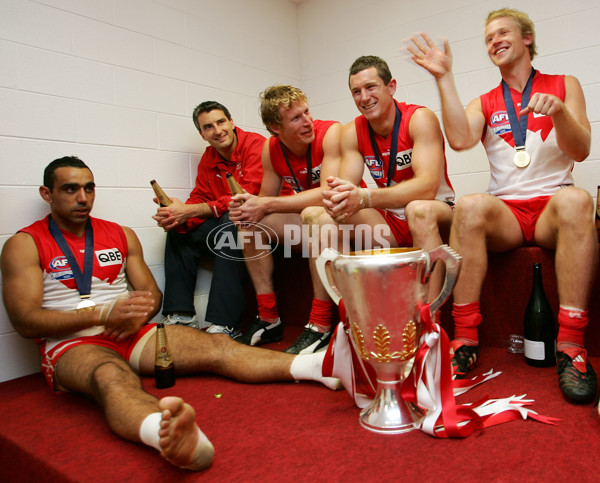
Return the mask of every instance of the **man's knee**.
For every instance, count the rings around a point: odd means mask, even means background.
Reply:
[[[585,190],[577,188],[565,188],[557,192],[555,203],[558,220],[559,224],[566,224],[575,223],[580,224],[582,221],[590,219],[594,209],[593,199],[589,193]]]
[[[412,235],[414,239],[420,239],[434,233],[440,233],[440,224],[445,234],[448,230],[452,215],[449,207],[445,208],[449,210],[447,216],[444,212],[444,207],[435,201],[423,200],[409,202],[405,209],[405,215]]]
[[[306,224],[313,225],[319,223],[319,219],[324,212],[324,208],[319,206],[310,206],[303,209],[301,213],[301,220],[302,224]]]
[[[92,371],[90,378],[91,385],[103,393],[105,388],[111,387],[115,388],[117,385],[127,383],[139,384],[139,378],[124,360],[111,359],[100,362]]]
[[[482,194],[474,194],[461,197],[456,204],[453,223],[459,225],[476,226],[485,224],[486,219],[489,206],[489,197]]]
[[[417,201],[412,201],[406,205],[405,211],[405,215],[409,225],[417,223],[437,224],[437,212],[435,209],[434,205],[431,201],[421,200],[415,200]]]

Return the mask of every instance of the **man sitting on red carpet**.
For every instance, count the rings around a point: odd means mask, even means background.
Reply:
[[[500,69],[502,83],[489,92],[473,100],[464,109],[456,88],[452,72],[452,57],[448,41],[444,41],[444,52],[425,34],[413,37],[409,50],[414,61],[434,76],[441,96],[443,122],[449,145],[456,150],[467,150],[482,141],[492,170],[488,193],[465,196],[458,201],[449,244],[463,256],[461,272],[454,291],[455,339],[453,343],[455,372],[463,377],[476,364],[480,351],[477,326],[483,321],[478,304],[487,268],[487,251],[507,251],[523,245],[536,245],[556,250],[555,260],[560,308],[558,315],[557,357],[560,389],[567,400],[586,404],[594,400],[598,381],[584,349],[584,332],[589,320],[587,308],[598,262],[598,243],[592,216],[593,200],[587,191],[574,186],[572,171],[574,163],[584,161],[590,153],[591,132],[582,89],[577,79],[571,76],[541,74],[532,67],[532,60],[536,53],[534,24],[525,13],[509,8],[489,13],[486,23],[485,40],[490,59]]]
[[[162,295],[144,259],[140,242],[132,229],[90,216],[95,197],[95,184],[91,170],[77,157],[64,157],[51,162],[46,168],[40,194],[50,207],[50,215],[21,230],[5,242],[0,261],[3,279],[3,297],[10,320],[20,335],[39,340],[42,359],[42,370],[51,388],[57,392],[70,391],[91,397],[102,407],[109,427],[120,437],[154,447],[173,465],[192,470],[201,470],[212,463],[214,451],[212,444],[196,424],[194,409],[179,397],[165,397],[159,400],[143,390],[138,374],[152,375],[154,371],[156,325],[147,323],[160,311]],[[340,381],[320,376],[324,353],[299,356],[242,345],[223,334],[208,334],[189,327],[170,324],[166,328],[177,374],[212,372],[244,382],[260,382],[307,379],[319,381],[334,390]]]

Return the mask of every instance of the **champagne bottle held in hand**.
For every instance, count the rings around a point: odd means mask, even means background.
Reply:
[[[232,195],[243,194],[244,192],[243,190],[235,178],[233,177],[232,173],[227,173],[226,176],[227,181],[229,185]]]
[[[533,263],[533,287],[529,302],[525,312],[524,323],[524,353],[527,364],[539,367],[548,367],[556,364],[556,324],[553,312],[544,291],[542,277],[541,264]]]
[[[175,369],[169,348],[164,323],[157,323],[156,340],[155,371],[155,380],[157,388],[162,389],[172,387],[175,383]]]
[[[168,206],[172,204],[172,202],[160,186],[155,180],[151,180],[150,183],[154,191],[156,197],[159,202],[160,206],[164,206],[164,207]]]

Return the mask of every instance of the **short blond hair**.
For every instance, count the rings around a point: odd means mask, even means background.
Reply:
[[[266,128],[271,134],[276,135],[272,130],[270,126],[281,126],[282,120],[281,114],[279,110],[282,106],[289,109],[294,102],[301,101],[308,103],[307,97],[303,91],[291,85],[282,85],[278,84],[267,88],[260,95],[260,112],[262,120]]]
[[[533,22],[527,14],[515,9],[505,8],[490,12],[486,20],[486,26],[492,21],[498,18],[505,17],[511,18],[519,28],[522,36],[531,35],[532,39],[532,43],[528,46],[531,60],[537,55],[536,39],[535,32],[535,27]]]

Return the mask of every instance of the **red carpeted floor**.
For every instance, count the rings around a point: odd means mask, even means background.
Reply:
[[[171,394],[183,397],[197,409],[197,422],[216,447],[215,461],[209,469],[196,474],[177,469],[162,460],[153,449],[120,440],[109,432],[98,406],[75,395],[54,396],[46,387],[41,375],[33,375],[0,384],[0,397],[2,401],[0,432],[0,473],[3,481],[130,481],[143,482],[166,481],[276,481],[280,482],[363,481],[544,481],[597,481],[600,450],[600,417],[591,405],[575,406],[564,401],[557,386],[555,368],[540,369],[527,366],[521,357],[498,348],[484,348],[478,370],[499,369],[503,374],[460,397],[459,402],[474,401],[486,395],[497,397],[526,394],[535,401],[533,408],[542,414],[562,418],[557,427],[530,420],[510,422],[479,432],[463,440],[435,439],[419,431],[401,435],[379,435],[360,428],[358,421],[359,412],[345,391],[333,392],[316,383],[283,383],[248,385],[209,375],[179,378],[175,387],[167,390],[157,390],[151,377],[143,380],[148,391],[159,396]],[[270,346],[281,351],[297,334],[297,330],[288,329],[285,342]],[[591,359],[596,368],[600,370],[600,357]]]

